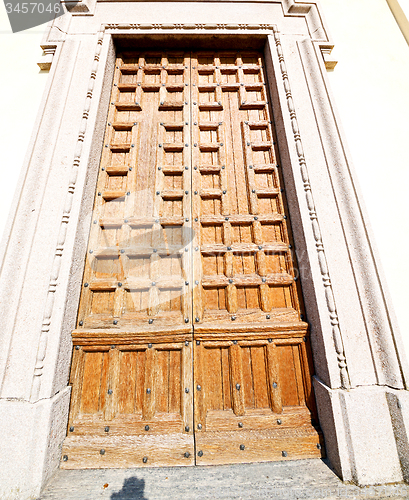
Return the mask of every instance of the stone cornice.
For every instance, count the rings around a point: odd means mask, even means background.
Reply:
[[[318,2],[314,1],[294,0],[280,0],[282,4],[285,17],[286,16],[305,16],[311,39],[310,40],[324,42],[322,41],[330,42],[330,38],[327,27],[326,27],[318,6]]]
[[[333,69],[337,63],[330,56],[333,46],[330,36],[317,1],[291,0],[252,0],[252,3],[280,4],[283,12],[284,17],[304,17],[308,31],[310,39],[319,46],[327,69]],[[142,32],[149,34],[161,31],[178,31],[202,34],[212,32],[237,33],[241,31],[255,33],[255,32],[272,33],[273,24],[266,24],[204,23],[151,23],[129,23],[111,24],[101,24],[101,29],[105,28],[108,32],[112,30],[117,34],[120,29],[129,32]],[[68,15],[79,16],[93,16],[97,0],[80,0],[75,4],[67,0],[63,0],[68,12],[64,17]],[[53,43],[64,40],[67,34],[59,25],[62,20],[58,18],[49,26],[49,30],[44,39],[44,43]],[[222,3],[230,2],[235,3],[246,3],[247,0],[207,0]],[[131,2],[135,0],[109,0],[110,2]],[[188,0],[168,0],[163,4],[176,1],[190,1]],[[108,0],[99,0],[104,3]],[[138,3],[145,3],[143,0]],[[52,28],[57,27],[57,31]]]
[[[319,7],[317,1],[291,0],[252,0],[252,3],[262,3],[281,4],[284,16],[305,17],[310,36],[313,41],[330,42],[330,37]],[[81,0],[76,2],[69,0],[62,0],[71,14],[76,16],[81,15],[93,15],[97,1],[102,2],[108,1],[123,2],[131,2],[135,0]],[[208,2],[217,2],[224,3],[228,2],[239,3],[245,2],[248,0],[205,0]],[[167,0],[163,3],[178,1],[191,1],[189,0]]]
[[[108,23],[101,25],[101,29],[109,33],[130,32],[151,34],[160,31],[171,31],[188,32],[198,34],[202,34],[212,32],[237,33],[244,32],[273,34],[277,29],[276,24],[216,23]],[[320,49],[327,69],[333,69],[337,63],[329,55],[333,49],[333,45],[328,38],[323,25],[317,26],[317,19],[321,20],[317,8],[316,3],[306,2],[302,2],[304,5],[300,7],[301,15],[297,9],[294,13],[292,7],[297,3],[289,0],[283,0],[283,7],[287,8],[290,3],[287,13],[284,9],[285,15],[291,15],[298,16],[303,15],[307,16],[311,14],[311,19],[306,21],[311,34],[311,28],[316,27],[313,32],[317,34],[318,38],[311,36],[311,41],[317,43]]]

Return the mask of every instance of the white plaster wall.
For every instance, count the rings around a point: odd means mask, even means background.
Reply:
[[[400,5],[407,18],[409,18],[409,0],[400,0]]]
[[[406,251],[409,241],[409,197],[407,191],[409,176],[406,146],[409,139],[409,93],[407,89],[409,78],[409,48],[385,0],[321,0],[324,15],[336,46],[332,54],[339,62],[335,70],[329,73],[329,78],[356,170],[389,287],[409,356],[409,329],[406,325],[406,303],[408,299],[409,267]],[[1,70],[0,85],[1,99],[0,167],[2,176],[0,186],[0,235],[3,232],[34,123],[48,74],[40,71],[36,64],[42,52],[39,46],[45,25],[12,35],[5,10],[4,3],[0,1],[0,52]],[[400,0],[405,10],[409,0]]]
[[[0,238],[3,233],[14,195],[22,165],[33,130],[35,120],[47,79],[48,73],[39,69],[37,62],[41,58],[42,52],[40,45],[46,25],[38,26],[32,29],[13,34],[8,20],[4,2],[0,2],[0,118],[0,172],[1,176],[0,189]]]
[[[408,257],[409,235],[409,163],[407,149],[409,138],[409,47],[397,24],[385,0],[320,0],[321,5],[335,45],[332,55],[339,61],[334,71],[327,73],[360,185],[388,286],[406,348],[406,352],[409,357],[409,330],[407,318],[407,305],[409,298],[409,261]],[[403,7],[408,7],[409,0],[401,0]]]

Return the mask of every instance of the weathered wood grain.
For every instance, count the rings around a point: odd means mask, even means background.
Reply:
[[[127,53],[117,58],[83,279],[77,326],[73,333],[74,352],[70,382],[73,387],[68,432],[63,448],[63,468],[126,467],[208,464],[276,460],[322,456],[320,433],[311,425],[316,412],[311,384],[312,366],[307,323],[301,320],[300,291],[296,284],[290,234],[275,151],[275,133],[272,126],[261,54],[253,51],[192,53],[147,51]]]
[[[323,454],[323,439],[321,434],[311,427],[307,428],[300,427],[291,429],[274,429],[251,431],[244,430],[240,432],[232,431],[198,433],[196,440],[196,448],[197,452],[196,465],[208,465],[257,462],[284,460],[293,460],[303,458],[321,458]],[[202,455],[197,454],[201,451]]]

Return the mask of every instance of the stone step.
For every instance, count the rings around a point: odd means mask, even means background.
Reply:
[[[218,466],[122,469],[59,470],[49,482],[39,500],[97,500],[101,499],[118,500],[221,500],[263,500],[305,499],[316,500],[365,499],[390,499],[401,500],[409,498],[409,485],[397,484],[359,488],[355,486],[344,484],[330,468],[326,460],[312,459],[304,460]]]

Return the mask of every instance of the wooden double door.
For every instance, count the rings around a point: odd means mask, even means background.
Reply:
[[[321,435],[314,422],[314,403],[311,387],[311,367],[307,324],[300,319],[299,291],[295,279],[288,224],[275,152],[273,127],[261,53],[252,51],[202,52],[161,52],[147,51],[123,53],[117,58],[93,213],[76,330],[72,333],[74,347],[71,373],[72,395],[67,437],[62,448],[62,468],[86,468],[218,464],[321,457]]]

